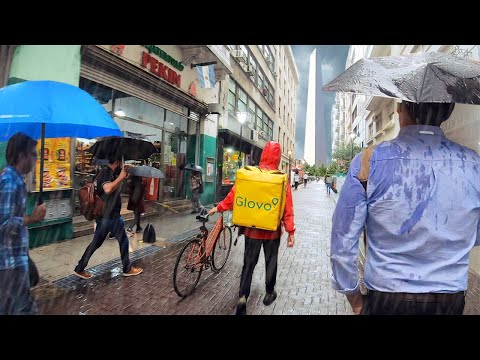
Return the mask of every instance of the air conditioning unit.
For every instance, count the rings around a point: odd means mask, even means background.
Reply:
[[[246,55],[243,50],[233,50],[232,54],[234,58],[238,59],[236,60],[238,61],[246,63]]]
[[[376,115],[373,117],[373,121],[375,122],[379,122],[381,119],[381,115]]]
[[[263,131],[259,131],[258,134],[258,136],[262,138],[267,140],[267,134]]]
[[[250,135],[249,139],[253,141],[258,141],[258,138],[259,134],[257,130],[251,129],[250,131]]]
[[[265,96],[267,96],[268,92],[268,90],[265,86],[263,89],[262,87],[262,94]]]
[[[277,73],[274,71],[272,71],[272,74],[275,79],[277,78]]]
[[[252,65],[248,65],[246,68],[246,73],[252,76],[255,75],[255,69]]]

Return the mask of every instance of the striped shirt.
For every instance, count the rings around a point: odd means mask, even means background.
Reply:
[[[24,178],[14,167],[8,166],[4,170],[0,175],[0,270],[19,268],[28,269],[28,257],[29,239],[27,227],[24,226],[23,217],[25,213],[26,205],[26,191]]]

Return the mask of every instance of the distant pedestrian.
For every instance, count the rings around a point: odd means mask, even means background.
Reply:
[[[295,190],[297,190],[300,180],[300,176],[297,171],[294,176],[294,184]]]
[[[200,202],[199,199],[200,193],[204,192],[203,191],[203,183],[201,173],[197,171],[192,171],[191,175],[190,176],[190,183],[192,194],[192,210],[191,214],[199,213],[202,207]]]
[[[146,191],[146,186],[145,182],[142,177],[137,176],[133,176],[129,185],[130,194],[127,206],[127,210],[132,210],[134,213],[134,218],[127,229],[128,232],[133,233],[133,227],[136,226],[136,233],[141,232],[143,229],[140,224],[141,218],[141,214],[145,212],[145,203],[144,198]]]

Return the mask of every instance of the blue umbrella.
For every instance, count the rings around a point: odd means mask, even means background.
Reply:
[[[89,94],[76,86],[53,81],[26,81],[18,84],[8,86],[0,89],[0,141],[7,141],[14,133],[21,132],[35,139],[41,139],[41,154],[43,154],[45,138],[70,137],[92,138],[106,136],[122,136],[122,132],[107,111]],[[44,161],[41,155],[40,174],[43,174]],[[40,181],[40,202],[43,189],[43,181]]]

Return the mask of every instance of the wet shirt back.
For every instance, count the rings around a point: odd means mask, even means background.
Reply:
[[[118,186],[117,189],[110,194],[105,194],[103,187],[104,184],[115,181],[118,176],[114,172],[109,166],[100,172],[96,181],[97,183],[97,191],[100,198],[105,202],[104,213],[103,218],[116,219],[120,217],[121,205],[121,199],[120,192],[121,186]]]

